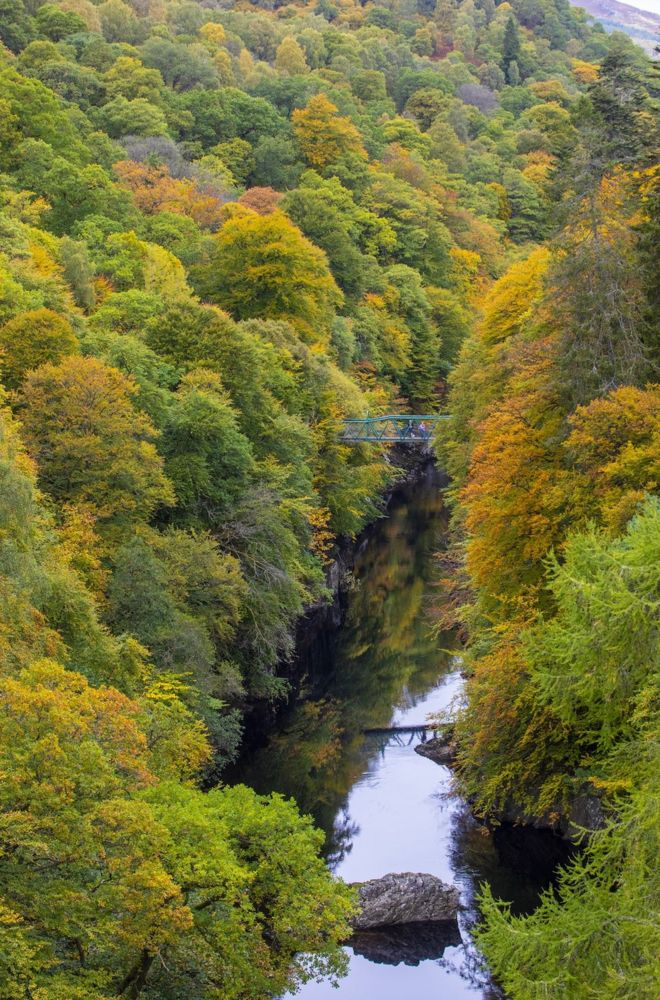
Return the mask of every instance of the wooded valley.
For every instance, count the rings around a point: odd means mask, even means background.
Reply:
[[[311,977],[340,974],[353,892],[331,876],[319,854],[321,836],[291,801],[221,784],[223,770],[239,753],[246,705],[287,695],[284,670],[303,610],[328,597],[326,571],[339,540],[353,538],[381,513],[384,495],[399,474],[384,447],[341,442],[343,420],[377,414],[448,412],[435,441],[439,464],[451,474],[452,544],[438,556],[437,623],[461,632],[469,699],[459,721],[458,785],[481,815],[503,817],[514,803],[523,815],[561,825],[579,796],[597,800],[604,822],[534,915],[514,918],[486,892],[479,946],[512,998],[657,997],[658,961],[660,505],[658,76],[653,64],[622,33],[609,34],[566,0],[419,0],[275,2],[216,0],[0,0],[0,880],[0,995],[8,1000],[106,1000],[110,998],[253,1000],[280,995]]]

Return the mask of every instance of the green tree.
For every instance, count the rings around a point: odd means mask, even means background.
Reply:
[[[144,99],[157,106],[161,103],[164,84],[162,77],[157,69],[147,68],[137,59],[129,56],[119,56],[105,75],[105,86],[109,100],[119,97],[123,97],[130,101],[138,99]]]
[[[187,375],[180,384],[165,427],[162,448],[166,461],[166,472],[173,482],[177,497],[177,508],[185,521],[195,524],[202,518],[218,526],[249,488],[256,470],[250,444],[239,429],[237,416],[218,375],[211,371],[197,370]]]
[[[87,26],[83,18],[78,14],[72,11],[65,11],[55,5],[46,3],[38,8],[35,19],[40,32],[53,41],[58,41],[70,35],[87,30]]]
[[[120,94],[108,102],[96,113],[96,117],[101,127],[113,138],[118,138],[130,134],[142,136],[153,136],[166,135],[168,130],[166,120],[162,111],[147,100],[141,97],[130,100]]]
[[[33,19],[27,13],[23,0],[0,0],[0,40],[13,52],[17,53],[26,47],[36,33]]]
[[[418,273],[403,265],[397,265],[387,270],[387,278],[393,292],[393,311],[402,318],[410,332],[410,364],[401,380],[402,386],[415,411],[424,411],[434,405],[436,384],[439,376],[441,359],[439,332],[433,320],[430,302],[424,290]]]
[[[17,177],[21,185],[46,199],[50,207],[44,222],[54,233],[63,234],[89,215],[100,214],[128,221],[133,213],[129,194],[113,184],[104,169],[96,164],[78,168],[64,157],[53,152],[53,148],[41,140],[27,139],[16,149]]]
[[[512,64],[516,62],[516,69],[519,69],[520,52],[521,50],[518,23],[513,13],[510,13],[506,22],[504,33],[502,52],[502,68],[507,78]]]
[[[129,5],[120,0],[106,0],[97,8],[100,19],[104,38],[109,42],[119,42],[134,43],[139,42],[142,33],[138,19]]]
[[[85,244],[71,239],[67,237],[63,237],[60,243],[60,260],[63,268],[64,276],[73,293],[77,305],[85,311],[90,311],[96,303],[96,297],[93,282],[93,271]]]
[[[586,745],[609,751],[616,743],[631,736],[635,726],[635,705],[643,703],[658,682],[656,666],[660,661],[660,645],[653,608],[660,591],[660,503],[650,499],[643,512],[634,518],[622,538],[613,540],[595,530],[573,536],[566,546],[561,566],[555,556],[550,559],[548,585],[558,609],[554,618],[542,621],[522,637],[533,684],[560,719],[572,727],[579,727],[580,738]],[[629,643],[630,628],[635,632],[635,643]]]
[[[361,231],[360,221],[367,222],[365,212],[362,220],[350,192],[343,187],[337,178],[324,180],[311,171],[304,175],[297,189],[289,194],[283,203],[287,212],[304,234],[326,253],[334,276],[342,289],[348,294],[357,295],[364,291],[368,281],[369,263],[375,265],[375,258],[366,257],[359,246]],[[372,216],[372,221],[378,223],[377,217]]]

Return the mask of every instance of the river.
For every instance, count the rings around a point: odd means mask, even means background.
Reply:
[[[474,947],[469,931],[476,918],[475,893],[480,882],[488,882],[497,896],[512,901],[515,913],[533,909],[541,889],[550,883],[557,863],[566,857],[564,845],[550,834],[502,826],[492,833],[473,819],[465,803],[450,794],[451,772],[413,752],[418,738],[363,736],[364,728],[422,724],[429,713],[451,710],[461,695],[460,657],[452,634],[432,635],[429,605],[436,598],[434,556],[446,536],[447,522],[437,470],[431,465],[421,480],[401,487],[392,497],[387,516],[372,529],[357,552],[344,625],[330,634],[320,634],[307,652],[305,683],[296,704],[281,720],[265,746],[252,751],[233,776],[264,793],[275,790],[291,795],[325,832],[328,864],[346,881],[361,881],[391,872],[416,871],[432,873],[459,887],[463,905],[458,934],[427,926],[412,935],[392,935],[359,953],[349,947],[349,972],[336,989],[329,983],[309,983],[296,995],[304,1000],[397,1000],[406,995],[425,995],[449,1000],[502,997]]]

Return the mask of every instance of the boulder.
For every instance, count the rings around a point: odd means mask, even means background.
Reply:
[[[453,730],[448,730],[440,736],[428,740],[415,746],[414,751],[420,755],[429,759],[438,764],[450,767],[456,758],[457,746],[453,738]]]
[[[459,894],[456,888],[448,885],[434,875],[423,873],[400,873],[384,875],[384,877],[357,884],[360,909],[352,921],[354,931],[422,922],[455,921],[459,907]]]

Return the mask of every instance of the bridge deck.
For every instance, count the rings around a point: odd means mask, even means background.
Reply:
[[[434,426],[440,419],[445,419],[447,415],[431,414],[416,415],[396,414],[371,417],[359,419],[355,418],[345,420],[340,440],[345,443],[362,443],[367,442],[382,443],[425,444],[431,439]]]
[[[427,731],[437,732],[447,724],[442,723],[438,724],[426,723],[424,724],[366,728],[362,730],[365,735],[384,735],[402,733],[415,733]]]

